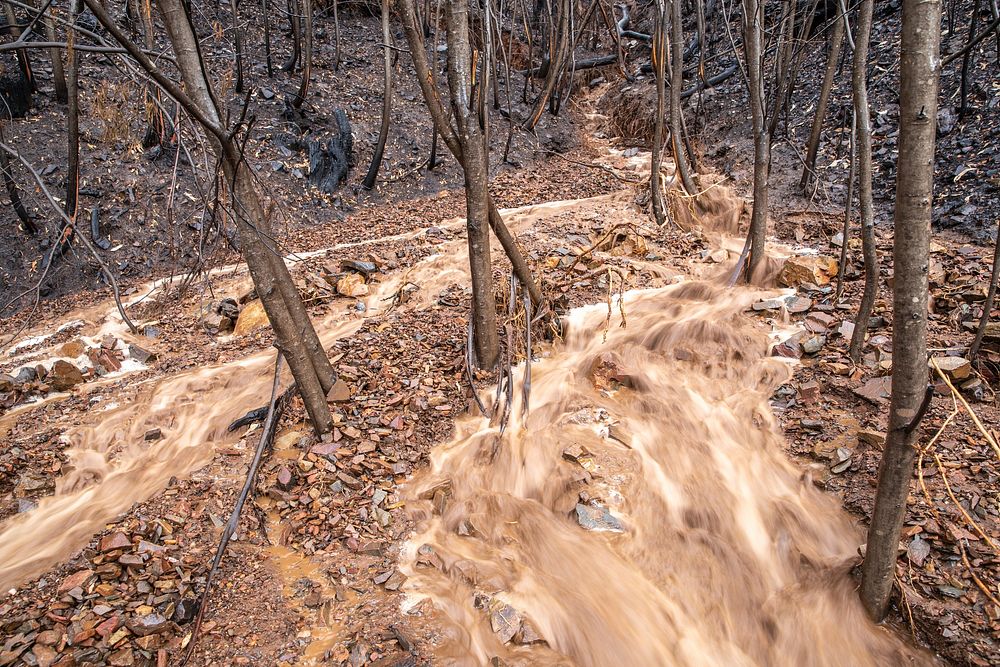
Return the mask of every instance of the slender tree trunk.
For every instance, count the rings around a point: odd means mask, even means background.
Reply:
[[[893,369],[888,434],[879,470],[879,479],[862,570],[861,599],[869,615],[876,620],[884,618],[888,607],[894,579],[898,544],[916,457],[914,443],[916,432],[910,425],[919,414],[928,378],[926,343],[929,247],[932,210],[935,134],[940,66],[939,54],[941,9],[940,0],[903,0],[900,72],[900,127],[898,147],[896,198],[894,222]]]
[[[274,331],[278,346],[288,361],[313,426],[319,435],[332,429],[332,419],[325,395],[335,380],[335,375],[284,262],[270,238],[270,223],[265,213],[252,175],[235,140],[222,126],[220,108],[206,74],[194,31],[182,0],[159,0],[158,4],[175,53],[177,65],[189,96],[201,122],[210,130],[210,139],[231,190],[234,214],[240,234],[241,247],[257,291]],[[102,9],[97,14],[108,28],[110,19]],[[92,9],[96,8],[96,0],[88,0]]]
[[[534,109],[529,117],[525,122],[525,128],[531,130],[537,125],[548,101],[561,77],[569,52],[572,38],[571,27],[571,19],[573,8],[573,0],[559,0],[557,18],[558,22],[554,37],[554,43],[550,45],[550,58],[545,80],[535,103]]]
[[[53,82],[56,100],[61,103],[67,103],[67,85],[61,52],[59,48],[55,47],[49,49],[49,53],[52,65],[53,77]],[[41,21],[47,42],[57,42],[57,40],[54,21],[48,16],[44,16]],[[45,4],[45,0],[35,0],[35,7],[40,10]],[[54,12],[54,8],[50,5],[46,13]]]
[[[666,204],[662,184],[661,164],[664,141],[664,130],[666,110],[665,70],[666,66],[666,31],[667,9],[664,0],[658,0],[658,9],[652,43],[652,56],[657,95],[656,114],[651,155],[650,193],[653,215],[657,224],[663,226],[667,221]]]
[[[854,113],[857,131],[857,150],[859,207],[865,272],[864,291],[856,318],[849,351],[850,358],[857,364],[860,360],[870,319],[878,292],[879,270],[873,217],[872,170],[872,155],[870,114],[867,92],[867,61],[870,38],[874,0],[861,0],[858,14],[852,77]]]
[[[80,55],[75,46],[75,34],[71,28],[67,32],[68,47],[66,51],[67,63],[67,164],[66,201],[65,208],[68,218],[75,223],[78,209],[79,182],[80,176],[79,149],[79,71]],[[81,9],[80,0],[71,0],[70,22],[75,23]]]
[[[300,10],[298,0],[287,0],[290,30],[292,34],[292,51],[287,61],[282,66],[280,70],[288,72],[293,72],[299,60],[301,52],[301,23]]]
[[[810,180],[815,172],[815,167],[824,121],[827,111],[840,56],[844,37],[844,21],[835,19],[829,45],[829,51],[820,94],[811,128],[800,186],[804,193],[808,191]]]
[[[334,61],[333,65],[334,71],[339,71],[339,67],[341,59],[340,55],[341,45],[341,32],[339,18],[338,4],[337,0],[332,1],[334,24],[334,36],[335,40],[334,45]]]
[[[267,76],[272,78],[274,75],[273,60],[272,56],[271,37],[270,4],[270,0],[261,0],[261,4],[265,53],[265,60]]]
[[[302,76],[300,86],[292,102],[294,108],[300,108],[306,97],[310,83],[313,52],[313,29],[312,0],[301,0],[301,5],[303,9],[302,29],[303,39],[302,62]]]
[[[781,29],[782,34],[780,38],[781,42],[778,48],[779,55],[776,65],[776,75],[774,85],[774,97],[771,114],[768,121],[768,136],[773,136],[776,131],[781,112],[784,106],[786,83],[789,79],[792,66],[794,39],[797,5],[797,0],[790,0],[786,3],[781,3],[787,7]],[[762,4],[764,0],[759,0]]]
[[[477,361],[482,368],[493,368],[499,356],[499,348],[489,240],[488,158],[477,115],[471,110],[474,103],[471,89],[472,69],[469,49],[468,0],[452,0],[447,3],[448,77],[452,109],[457,123],[459,140],[462,146],[467,206],[467,230],[472,284],[473,320]]]
[[[32,235],[36,234],[38,229],[24,205],[20,195],[20,190],[13,176],[8,152],[0,150],[0,167],[8,195],[11,201],[11,205],[21,221],[26,232]],[[3,135],[2,120],[0,120],[0,142],[7,143]]]
[[[671,9],[671,75],[670,98],[670,131],[674,162],[684,188],[689,195],[695,195],[698,189],[692,177],[685,152],[681,98],[683,83],[683,53],[684,49],[682,23],[681,0],[669,0]]]
[[[1000,277],[1000,219],[998,219],[998,229],[997,238],[994,249],[994,253],[991,277],[986,300],[983,306],[983,312],[978,325],[974,341],[970,349],[969,356],[969,360],[975,360],[978,354],[993,307]]]
[[[392,86],[392,55],[390,47],[391,36],[389,26],[389,0],[382,0],[381,7],[382,18],[381,16],[384,60],[384,81],[382,115],[379,137],[374,151],[371,164],[362,186],[369,190],[374,189],[382,160],[389,130],[393,91]]]
[[[746,274],[748,281],[752,281],[764,257],[766,244],[770,156],[770,138],[766,124],[764,84],[762,71],[764,7],[764,0],[743,0],[744,28],[744,47],[747,66],[751,113],[754,136],[754,160],[753,203],[749,233],[751,245]]]
[[[848,260],[848,250],[850,234],[851,219],[853,215],[853,204],[857,164],[856,148],[857,136],[857,124],[855,116],[852,111],[852,125],[849,143],[849,164],[847,190],[840,256],[838,266],[837,285],[834,300],[834,305],[839,303],[843,292],[845,271]]]
[[[233,34],[235,58],[236,73],[235,92],[242,93],[244,89],[243,62],[243,40],[240,13],[239,12],[239,0],[231,0],[231,6],[233,26]]]
[[[965,116],[968,110],[967,100],[968,92],[968,70],[973,49],[972,47],[975,42],[979,16],[980,6],[979,0],[974,0],[970,21],[968,38],[965,52],[963,56],[962,61],[960,80],[960,100],[958,112],[958,119],[962,120]]]

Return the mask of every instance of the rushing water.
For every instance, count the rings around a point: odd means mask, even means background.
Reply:
[[[864,537],[833,499],[823,494],[783,454],[781,433],[767,401],[775,388],[790,377],[791,366],[768,355],[768,339],[741,314],[755,296],[748,290],[731,291],[702,281],[627,295],[627,327],[606,329],[607,306],[580,308],[571,315],[565,345],[531,368],[530,412],[526,415],[518,397],[506,432],[483,418],[465,420],[454,440],[433,450],[431,469],[409,487],[409,499],[419,530],[407,545],[405,569],[411,605],[427,597],[443,614],[449,631],[438,656],[443,664],[482,665],[497,657],[509,665],[845,665],[931,664],[932,659],[866,619],[848,572]],[[578,518],[580,511],[597,516],[598,524],[585,531]]]

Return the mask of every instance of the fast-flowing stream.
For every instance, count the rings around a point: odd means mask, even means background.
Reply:
[[[833,498],[823,495],[783,453],[781,433],[767,400],[791,376],[792,366],[768,355],[768,334],[742,313],[760,292],[696,280],[627,294],[623,303],[628,325],[620,326],[618,308],[609,320],[607,303],[574,310],[568,317],[565,340],[531,365],[530,411],[518,391],[506,431],[483,417],[459,420],[454,439],[433,449],[430,466],[407,485],[407,505],[418,526],[401,556],[407,612],[431,601],[446,633],[435,658],[442,664],[629,666],[708,665],[931,665],[933,659],[865,618],[849,574],[864,536]],[[231,420],[266,401],[273,350],[242,359],[147,381],[131,402],[88,417],[67,433],[69,465],[53,496],[0,527],[0,591],[18,586],[69,556],[114,517],[161,490],[172,476],[185,476],[211,460],[215,446],[236,438],[224,431]],[[438,255],[387,281],[367,302],[370,315],[406,281],[421,285],[415,308],[451,283],[466,280],[467,256],[460,238],[441,247]],[[513,230],[528,234],[538,219],[575,212],[587,219],[603,219],[612,196],[524,208],[506,215]],[[734,228],[740,209],[715,190],[692,223]],[[326,345],[357,330],[361,320],[340,310],[316,323]],[[111,305],[101,333],[122,333]],[[142,438],[147,429],[160,428],[163,438],[152,445]],[[514,373],[519,388],[525,377],[523,365]]]
[[[749,290],[735,291],[701,281],[626,295],[627,327],[606,327],[607,305],[587,307],[572,312],[565,344],[550,357],[531,366],[530,411],[525,415],[518,390],[511,421],[504,435],[483,417],[462,422],[454,440],[433,450],[431,469],[411,486],[409,502],[418,520],[418,532],[408,543],[405,568],[411,605],[428,597],[447,619],[448,637],[439,657],[446,664],[483,665],[497,657],[507,665],[789,665],[884,665],[931,664],[931,657],[903,644],[894,633],[867,621],[847,572],[864,537],[833,499],[822,494],[783,454],[781,433],[767,401],[775,388],[790,377],[791,366],[768,355],[768,338],[741,313],[756,296]]]

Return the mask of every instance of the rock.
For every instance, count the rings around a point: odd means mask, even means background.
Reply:
[[[802,338],[802,334],[796,334],[774,346],[771,351],[771,356],[799,359],[802,355],[800,341]]]
[[[858,433],[858,440],[861,442],[880,449],[884,446],[886,438],[886,433],[875,430],[860,430]]]
[[[202,326],[211,334],[216,334],[228,332],[232,327],[232,321],[222,316],[216,312],[212,311],[203,315],[201,319]]]
[[[855,394],[873,403],[880,405],[887,405],[891,394],[891,376],[884,376],[872,378],[853,390]]]
[[[369,288],[365,283],[362,275],[355,273],[347,273],[338,280],[336,286],[337,292],[342,295],[350,297],[356,297],[367,296],[369,293]]]
[[[833,325],[836,320],[833,316],[827,313],[819,312],[812,312],[804,318],[804,325],[807,330],[814,333],[826,333]]]
[[[60,359],[55,362],[45,381],[56,391],[65,391],[82,382],[83,382],[83,375],[79,368],[68,362]]]
[[[806,404],[814,404],[819,402],[822,394],[819,383],[814,380],[801,384],[797,389],[799,400]]]
[[[984,331],[984,339],[994,342],[1000,341],[1000,321],[991,321],[986,324]]]
[[[14,493],[16,497],[23,497],[32,492],[44,489],[46,486],[46,478],[35,475],[30,472],[24,472],[19,477],[14,489]]]
[[[58,656],[58,655],[54,649],[48,646],[36,644],[30,652],[34,655],[36,667],[51,667],[55,662]]]
[[[851,339],[855,328],[855,323],[846,320],[841,322],[841,323],[837,330],[837,333],[846,339]]]
[[[801,344],[802,349],[805,354],[816,354],[826,345],[826,336],[818,334],[802,339]]]
[[[130,344],[128,348],[130,357],[140,363],[145,364],[156,360],[158,356],[156,352],[151,351],[134,344]]]
[[[404,574],[397,570],[396,569],[384,584],[385,589],[391,591],[398,591],[407,578]]]
[[[133,619],[127,622],[128,629],[138,636],[142,637],[163,632],[168,628],[169,622],[166,618],[159,614],[154,612]]]
[[[918,567],[921,567],[926,559],[930,554],[930,547],[927,541],[922,539],[919,535],[915,535],[907,547],[907,555],[910,561]]]
[[[378,267],[374,262],[351,260],[349,259],[340,261],[340,266],[343,271],[351,271],[361,273],[365,278],[367,280],[374,274],[378,272]]]
[[[619,519],[610,514],[609,510],[602,506],[593,506],[579,503],[574,507],[579,525],[588,531],[601,532],[624,532],[624,527]]]
[[[221,300],[217,309],[217,311],[222,317],[227,318],[234,322],[238,320],[240,313],[240,309],[239,305],[235,299],[227,297]]]
[[[162,438],[162,433],[160,428],[153,428],[144,433],[144,441],[153,441],[158,440]]]
[[[132,544],[131,540],[123,532],[116,532],[105,536],[100,540],[99,549],[102,553],[118,549],[131,548]]]
[[[754,311],[761,311],[780,310],[783,303],[780,299],[769,299],[756,302],[751,306]]]
[[[796,256],[788,258],[783,266],[778,278],[780,284],[790,287],[796,287],[804,283],[810,283],[821,286],[829,283],[832,277],[836,276],[838,268],[837,260],[831,257],[823,255]]]
[[[17,383],[22,384],[34,381],[37,377],[37,372],[35,368],[28,366],[20,368],[14,378]],[[8,390],[0,389],[0,391],[10,391]]]
[[[0,393],[3,393],[13,391],[15,387],[15,378],[8,374],[0,374]]]
[[[801,296],[796,295],[785,298],[785,302],[787,311],[792,314],[799,314],[807,311],[812,307],[813,303],[811,299]]]
[[[77,358],[84,354],[86,348],[84,344],[81,340],[77,339],[66,343],[59,348],[58,355],[69,358]]]
[[[108,658],[108,664],[114,667],[130,667],[135,664],[134,654],[132,648],[125,647],[111,654]]]
[[[952,380],[963,380],[969,377],[972,371],[971,364],[968,360],[962,357],[952,356],[934,356],[929,362],[929,367],[933,370],[935,365],[947,376]]]
[[[351,392],[349,387],[346,382],[338,378],[334,385],[331,388],[327,395],[327,400],[331,402],[345,402],[351,400]]]
[[[181,624],[185,624],[190,622],[194,619],[197,612],[197,603],[193,600],[189,598],[183,598],[176,605],[172,619],[176,623]]]
[[[84,588],[97,577],[92,570],[86,569],[78,571],[64,579],[57,589],[58,594],[64,594],[75,588]]]
[[[276,483],[279,488],[285,491],[289,491],[295,484],[295,479],[290,469],[286,466],[281,466],[278,471],[276,478]]]
[[[519,613],[511,606],[496,600],[491,606],[490,615],[490,622],[492,630],[497,636],[501,643],[506,643],[511,640],[521,627],[521,618]]]
[[[531,622],[525,618],[522,622],[521,626],[518,632],[514,637],[515,643],[525,645],[544,643],[545,639],[539,634],[537,630]]]
[[[262,303],[259,299],[246,304],[241,311],[233,332],[235,336],[241,336],[264,327],[269,326],[269,321]]]

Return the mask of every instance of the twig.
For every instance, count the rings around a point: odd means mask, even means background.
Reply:
[[[247,476],[240,494],[224,530],[209,572],[201,598],[197,617],[191,633],[190,643],[181,664],[185,665],[193,655],[196,644],[196,639],[201,626],[207,606],[213,580],[227,546],[238,525],[240,514],[253,486],[264,452],[273,440],[277,423],[283,411],[291,392],[286,391],[279,396],[281,362],[283,358],[283,354],[279,351],[276,357],[274,375],[267,415],[257,447],[247,472]]]

